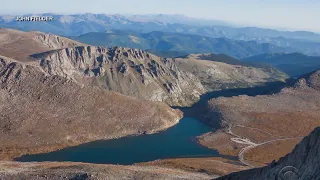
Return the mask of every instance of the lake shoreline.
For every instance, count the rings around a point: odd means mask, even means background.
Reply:
[[[214,150],[200,144],[197,137],[205,133],[211,132],[212,128],[197,119],[189,118],[185,117],[176,125],[166,130],[146,135],[133,135],[111,140],[100,140],[62,149],[57,151],[47,153],[51,158],[42,160],[41,157],[45,157],[45,154],[25,155],[14,159],[14,160],[26,162],[35,160],[46,161],[69,161],[70,156],[74,155],[74,151],[82,155],[77,158],[72,156],[71,160],[73,162],[99,163],[110,164],[117,164],[128,165],[138,163],[151,161],[159,159],[195,157],[220,157],[219,153]],[[96,157],[92,155],[86,159],[80,160],[90,152],[93,154],[101,153],[108,154],[114,154],[107,157],[103,162],[100,157]],[[138,159],[131,162],[123,157],[119,156],[119,153],[128,158],[131,158],[126,154],[131,154],[138,157]],[[54,156],[62,158],[63,159],[55,159]],[[117,158],[122,159],[118,162]],[[113,159],[110,162],[108,158]],[[32,159],[32,157],[36,157],[36,159]],[[56,152],[58,154],[53,155]]]

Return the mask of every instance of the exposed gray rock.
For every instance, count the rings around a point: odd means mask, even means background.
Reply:
[[[142,50],[117,47],[111,48],[106,48],[90,46],[82,47],[69,48],[33,55],[39,62],[44,71],[51,75],[57,75],[71,79],[79,82],[98,86],[108,90],[119,92],[123,94],[154,101],[163,101],[170,105],[179,106],[187,106],[196,102],[205,91],[198,78],[191,73],[182,71],[176,67],[175,63],[170,59],[165,59],[151,54]]]

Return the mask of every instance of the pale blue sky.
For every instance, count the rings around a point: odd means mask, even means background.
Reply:
[[[223,20],[234,23],[247,26],[254,26],[285,29],[296,30],[307,30],[320,32],[320,0],[49,0],[0,0],[0,14],[38,13],[47,12],[69,14],[90,12],[91,13],[122,14],[183,14],[189,16],[210,19]]]

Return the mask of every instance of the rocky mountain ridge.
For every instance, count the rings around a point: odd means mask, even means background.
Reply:
[[[24,62],[28,61],[31,54],[39,53],[51,50],[84,45],[84,44],[70,39],[55,35],[34,31],[29,32],[25,32],[17,30],[12,29],[0,28],[0,51],[1,55],[15,59]]]
[[[38,153],[51,151],[66,147],[80,144],[91,141],[103,139],[109,139],[144,133],[151,133],[168,128],[178,123],[182,116],[181,112],[173,109],[161,102],[152,102],[125,96],[115,92],[106,91],[99,88],[77,83],[60,76],[54,75],[50,75],[44,72],[39,67],[23,63],[1,56],[0,61],[0,138],[1,145],[0,150],[0,159],[8,159],[19,156],[26,153]]]
[[[198,101],[201,95],[207,92],[219,90],[253,86],[271,82],[283,82],[288,78],[285,74],[273,68],[269,67],[248,65],[244,63],[234,64],[229,64],[222,62],[217,62],[215,59],[209,60],[202,59],[206,55],[198,54],[193,54],[183,58],[162,58],[142,50],[118,47],[107,48],[92,46],[82,46],[80,47],[61,49],[33,55],[32,56],[48,74],[54,74],[75,80],[79,82],[97,86],[109,90],[119,92],[123,94],[154,101],[162,101],[173,106],[189,106]],[[223,56],[219,60],[229,59]],[[235,58],[232,62],[239,62]]]
[[[156,56],[142,50],[118,47],[108,48],[89,46],[80,46],[82,47],[69,48],[51,51],[45,53],[37,54],[32,56],[35,60],[39,61],[40,65],[44,71],[51,75],[57,75],[71,79],[79,82],[98,86],[111,91],[116,91],[126,95],[134,96],[140,98],[155,101],[163,101],[170,105],[179,106],[187,106],[199,100],[199,96],[205,92],[204,88],[198,79],[193,74],[180,70],[175,64],[173,60]]]
[[[88,44],[98,46],[118,46],[142,49],[147,50],[159,56],[171,57],[175,57],[189,54],[200,53],[217,53],[226,54],[238,58],[243,58],[266,53],[287,52],[296,52],[296,50],[289,47],[284,48],[282,47],[267,43],[258,43],[254,41],[247,41],[235,40],[227,38],[215,38],[199,35],[177,33],[156,31],[145,33],[131,31],[112,29],[105,32],[92,32],[78,36],[70,36],[71,39]]]

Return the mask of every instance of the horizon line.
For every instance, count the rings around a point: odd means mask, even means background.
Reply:
[[[320,35],[320,31],[302,29],[298,29],[289,27],[272,27],[268,26],[250,25],[239,24],[225,20],[214,19],[208,18],[199,17],[195,17],[183,14],[177,13],[156,13],[152,14],[148,13],[105,13],[79,12],[72,13],[62,12],[42,12],[32,13],[28,12],[30,13],[0,13],[0,16],[13,16],[34,15],[47,14],[72,16],[73,15],[82,15],[86,14],[99,15],[118,15],[122,16],[145,15],[162,15],[181,16],[196,19],[208,21],[219,21],[226,24],[227,25],[215,25],[214,23],[211,25],[201,25],[204,26],[215,26],[230,27],[239,29],[244,28],[257,28],[269,30],[274,30],[284,32],[310,32],[315,34]]]

